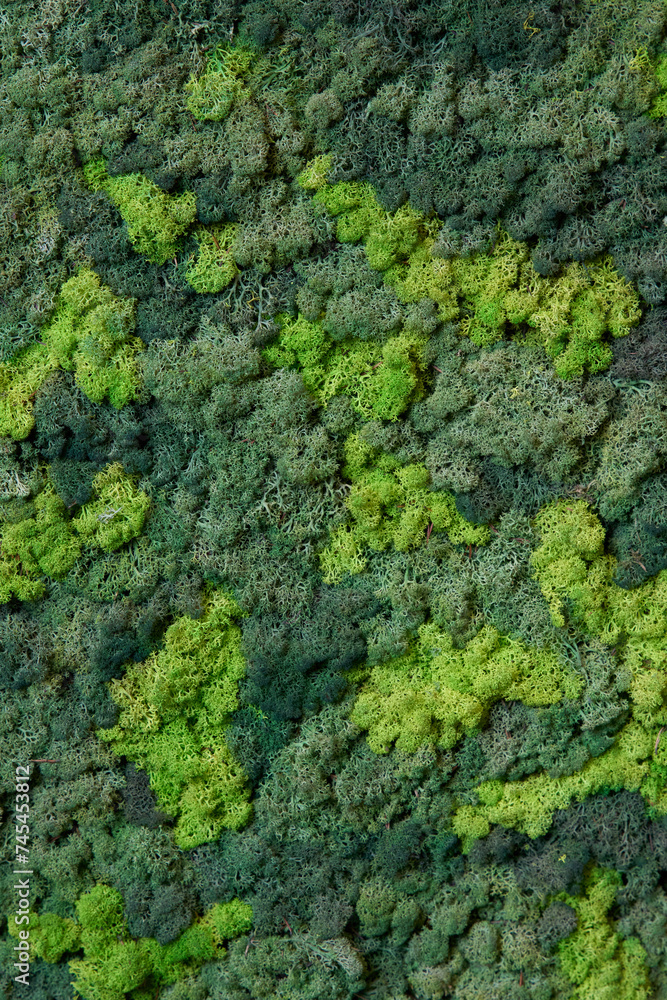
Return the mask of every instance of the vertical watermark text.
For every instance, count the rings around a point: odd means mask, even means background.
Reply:
[[[29,986],[30,964],[30,942],[29,938],[30,910],[30,875],[34,873],[30,868],[30,850],[29,846],[30,830],[29,824],[30,814],[30,770],[28,765],[16,767],[15,778],[16,789],[15,806],[15,868],[13,873],[24,878],[17,878],[13,888],[16,892],[16,910],[14,916],[19,943],[14,946],[15,957],[19,960],[14,962],[14,968],[18,971],[13,980],[24,985]]]

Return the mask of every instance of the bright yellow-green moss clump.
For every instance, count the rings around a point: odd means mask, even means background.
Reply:
[[[320,568],[324,582],[330,585],[340,583],[346,573],[355,574],[363,572],[367,566],[367,560],[363,553],[364,547],[352,525],[346,524],[330,530],[330,542],[319,555]]]
[[[541,534],[541,543],[530,559],[540,586],[551,607],[552,618],[556,624],[564,624],[567,604],[567,614],[579,628],[596,636],[604,643],[615,648],[620,667],[631,675],[630,692],[633,719],[649,734],[653,749],[649,773],[641,789],[654,815],[667,815],[667,753],[657,739],[659,729],[667,724],[667,571],[663,571],[634,589],[624,589],[613,583],[617,560],[603,551],[604,529],[584,501],[571,502],[561,501],[546,508],[538,515],[535,522]]]
[[[186,274],[186,279],[197,293],[215,293],[226,287],[239,272],[232,254],[231,250],[237,227],[234,223],[214,226],[209,228],[199,227],[193,234],[199,248],[196,260],[189,262]]]
[[[325,186],[327,173],[331,168],[333,162],[333,158],[331,154],[316,156],[301,173],[296,178],[297,183],[305,190],[311,190],[316,191]]]
[[[628,67],[635,72],[644,74],[645,78],[654,79],[660,87],[660,93],[653,103],[647,114],[649,118],[662,118],[667,117],[667,55],[661,55],[654,67],[646,49],[640,49],[635,54]]]
[[[604,529],[584,501],[560,501],[545,508],[534,521],[541,535],[541,542],[531,558],[536,577],[549,604],[555,625],[564,625],[567,601],[567,614],[579,628],[598,637],[604,644],[615,647],[620,664],[633,675],[630,690],[634,719],[648,730],[655,731],[667,721],[667,571],[663,571],[634,589],[624,589],[613,583],[617,560],[603,551]]]
[[[98,160],[87,164],[83,171],[92,190],[104,190],[115,204],[127,226],[129,238],[135,249],[153,263],[163,264],[178,253],[181,238],[196,221],[196,197],[191,191],[178,196],[170,196],[142,175],[137,173],[116,177],[108,177],[104,161]],[[199,293],[215,293],[226,287],[239,272],[231,250],[237,228],[236,224],[222,224],[209,227],[197,226],[192,234],[199,247],[196,257],[189,259],[185,275],[187,282]]]
[[[251,48],[238,43],[228,48],[220,45],[209,58],[205,71],[197,80],[192,74],[183,88],[190,94],[185,105],[195,118],[204,121],[218,121],[224,119],[230,112],[236,98],[244,88],[244,83],[256,54]]]
[[[114,463],[94,477],[92,487],[95,499],[83,506],[79,514],[72,522],[73,528],[88,546],[98,547],[107,552],[114,551],[141,533],[151,502],[148,495],[137,489],[131,478],[126,475],[120,463]]]
[[[604,340],[604,335],[625,336],[641,317],[637,293],[614,269],[611,258],[587,264],[571,263],[560,277],[541,277],[532,266],[529,248],[499,229],[495,246],[490,254],[477,254],[469,259],[440,260],[437,256],[437,235],[441,225],[437,219],[426,219],[405,204],[392,215],[381,208],[369,183],[347,182],[319,187],[313,201],[338,219],[337,234],[341,242],[364,242],[369,265],[383,272],[385,282],[394,288],[401,302],[410,303],[428,297],[437,303],[443,321],[461,320],[460,331],[480,347],[493,345],[507,333],[524,336],[526,343],[540,344],[554,361],[555,370],[564,379],[604,370],[612,361],[612,350]]]
[[[92,271],[84,269],[62,286],[55,318],[43,333],[44,344],[49,354],[65,369],[74,371],[77,384],[92,401],[99,403],[108,397],[113,406],[121,407],[135,397],[140,383],[136,359],[136,353],[144,348],[140,339],[132,336],[135,325],[135,299],[118,299],[107,287],[101,285],[99,277]]]
[[[111,682],[111,695],[122,710],[116,727],[99,733],[101,739],[111,743],[116,753],[125,755],[146,770],[161,808],[178,817],[175,840],[184,849],[217,839],[224,828],[240,829],[249,819],[251,810],[245,776],[228,748],[224,734],[231,714],[238,706],[238,683],[245,673],[245,663],[241,650],[241,630],[233,621],[242,614],[235,602],[221,592],[210,592],[206,614],[198,621],[185,616],[172,623],[165,635],[164,648],[139,664],[131,664],[123,678]]]
[[[614,903],[616,894],[622,883],[621,876],[613,870],[596,868],[589,873],[585,896],[575,897],[563,894],[556,897],[576,910],[579,924],[574,933],[558,944],[558,952],[562,971],[575,986],[571,1000],[647,1000],[651,991],[646,965],[646,952],[636,937],[622,938],[616,933],[609,912]]]
[[[106,397],[118,409],[137,396],[140,384],[136,355],[144,346],[139,338],[132,336],[135,325],[135,299],[118,299],[106,286],[101,285],[99,277],[90,269],[82,269],[77,275],[69,279],[61,288],[54,317],[42,332],[43,341],[26,348],[10,361],[0,364],[0,434],[19,440],[26,438],[34,426],[33,405],[34,395],[51,372],[60,367],[74,372],[75,380],[83,392],[94,402],[101,403]]]
[[[72,521],[67,518],[64,504],[49,482],[45,488],[34,500],[34,515],[14,523],[5,522],[1,527],[0,582],[0,601],[8,601],[13,594],[21,601],[33,600],[43,596],[45,589],[41,576],[63,577],[71,568],[80,554],[81,545],[73,530]]]
[[[565,623],[563,598],[576,588],[587,581],[589,565],[594,561],[599,571],[603,566],[610,570],[614,561],[612,557],[605,557],[603,553],[605,534],[602,524],[584,501],[566,501],[562,500],[543,509],[535,519],[535,525],[541,533],[541,543],[531,557],[531,563],[544,595],[549,604],[554,624],[562,627]],[[592,626],[591,631],[598,632],[596,628]],[[599,572],[596,576],[599,582]]]
[[[154,996],[161,986],[166,986],[197,972],[205,962],[223,959],[226,953],[223,942],[248,931],[252,924],[252,908],[238,899],[216,905],[188,928],[173,942],[162,946],[153,938],[132,939],[123,916],[123,898],[117,890],[107,885],[99,884],[79,899],[76,905],[77,921],[54,914],[30,914],[30,943],[36,955],[49,963],[58,963],[64,954],[84,951],[84,959],[69,959],[69,967],[75,978],[73,984],[75,995],[85,1000],[123,1000],[129,995],[134,998]],[[11,915],[8,922],[11,936],[18,936],[18,929]]]
[[[445,531],[454,544],[480,545],[488,543],[490,535],[489,527],[470,524],[457,510],[454,499],[450,494],[430,490],[430,474],[423,464],[414,464],[401,467],[397,459],[366,443],[359,434],[351,434],[345,445],[346,462],[342,473],[353,482],[346,504],[355,523],[332,530],[330,543],[320,555],[320,563],[325,583],[338,583],[345,572],[358,573],[365,569],[364,549],[368,547],[376,551],[383,551],[392,546],[399,551],[407,551],[424,544],[432,532]]]
[[[34,427],[33,402],[36,393],[51,372],[58,367],[58,362],[42,343],[24,349],[9,361],[0,363],[0,435],[20,440],[25,439]]]
[[[432,623],[420,627],[418,641],[405,656],[373,667],[354,705],[350,719],[368,732],[368,744],[375,753],[387,753],[394,743],[398,750],[412,752],[427,744],[450,748],[463,735],[480,727],[491,704],[499,699],[518,700],[532,706],[553,704],[565,697],[575,698],[581,693],[582,682],[573,672],[561,666],[553,654],[528,648],[518,641],[503,637],[488,625],[462,650],[455,649],[450,635]]]
[[[299,366],[303,372],[304,384],[323,407],[336,395],[345,395],[350,399],[354,409],[368,419],[397,420],[412,401],[422,396],[425,367],[422,360],[424,339],[404,332],[388,339],[384,345],[352,338],[334,343],[318,322],[310,322],[301,316],[293,319],[283,315],[278,317],[281,324],[281,332],[277,342],[263,351],[264,358],[276,368]]]
[[[550,828],[554,811],[568,808],[573,800],[580,802],[592,795],[602,791],[626,789],[630,791],[639,791],[649,771],[649,762],[653,745],[650,735],[634,721],[623,729],[616,739],[613,747],[598,757],[588,761],[581,771],[569,776],[553,778],[542,772],[517,782],[490,781],[475,788],[481,802],[478,806],[464,805],[459,807],[454,817],[453,828],[462,841],[462,849],[465,854],[474,840],[488,834],[492,823],[515,829],[533,838],[544,835]]]
[[[536,577],[550,607],[554,625],[566,625],[566,618],[614,649],[620,671],[627,672],[632,720],[620,731],[611,749],[591,760],[576,774],[555,779],[541,773],[515,783],[489,782],[479,786],[480,805],[459,807],[453,826],[467,848],[474,838],[487,835],[492,822],[515,828],[534,838],[548,831],[553,813],[600,791],[624,789],[641,792],[647,802],[651,817],[667,815],[667,749],[659,738],[661,728],[667,725],[667,570],[630,591],[613,583],[616,559],[604,553],[604,529],[585,501],[560,500],[544,508],[534,520],[542,541],[530,558]]]
[[[83,170],[86,181],[93,191],[104,190],[116,206],[127,226],[128,237],[136,251],[153,263],[161,265],[177,253],[180,238],[194,222],[196,217],[196,197],[191,191],[172,197],[141,174],[136,173],[115,177],[109,177],[103,159],[88,162]]]
[[[35,499],[29,516],[17,521],[7,521],[0,526],[0,601],[8,601],[12,594],[24,601],[37,599],[46,592],[42,576],[58,579],[66,575],[77,560],[83,548],[100,548],[110,553],[141,533],[151,502],[146,494],[138,490],[118,462],[99,473],[93,480],[94,499],[82,507],[78,515],[70,518],[62,501],[49,481]]]

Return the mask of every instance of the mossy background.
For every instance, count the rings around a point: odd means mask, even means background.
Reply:
[[[6,0],[0,12],[0,712],[2,838],[8,858],[14,847],[13,767],[35,758],[30,807],[34,955],[28,989],[12,980],[14,888],[8,864],[1,879],[1,989],[18,1000],[274,1000],[627,1000],[667,997],[667,465],[667,6],[660,0],[381,2],[138,0]]]

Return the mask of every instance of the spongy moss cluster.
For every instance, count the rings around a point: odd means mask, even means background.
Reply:
[[[232,713],[238,706],[238,683],[245,674],[245,662],[241,649],[241,632],[235,621],[241,614],[239,607],[223,592],[210,592],[205,615],[199,621],[184,615],[166,629],[164,647],[142,663],[130,665],[122,678],[111,682],[111,695],[122,711],[116,727],[100,732],[100,737],[112,745],[116,753],[125,755],[147,771],[161,808],[177,817],[174,837],[179,847],[188,848],[216,839],[224,828],[240,829],[249,820],[251,809],[245,775],[231,753],[223,734]]]

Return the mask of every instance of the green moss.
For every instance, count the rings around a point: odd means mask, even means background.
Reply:
[[[449,260],[441,260],[431,255],[436,243],[434,237],[425,234],[423,241],[418,244],[407,260],[399,263],[388,269],[384,275],[385,282],[394,289],[400,301],[407,304],[419,302],[422,298],[429,298],[437,304],[440,318],[443,322],[457,321],[460,316],[460,310],[453,262]]]
[[[238,899],[216,905],[188,928],[173,942],[162,946],[153,938],[132,939],[123,915],[123,898],[118,890],[99,883],[89,892],[80,897],[76,904],[77,921],[51,914],[30,914],[30,942],[37,956],[50,963],[59,962],[64,954],[84,951],[83,959],[70,958],[69,967],[74,976],[74,995],[86,1000],[124,1000],[128,995],[136,1000],[150,992],[193,975],[207,962],[222,959],[226,953],[222,943],[248,931],[252,924],[252,908]],[[8,922],[11,936],[18,936],[18,930],[11,916]]]
[[[225,118],[231,110],[235,100],[244,88],[244,84],[256,55],[253,49],[241,44],[237,43],[230,47],[219,46],[209,58],[204,72],[198,79],[192,74],[183,89],[189,94],[186,105],[191,114],[200,121],[219,121]]]
[[[0,599],[8,600],[12,592],[21,600],[28,600],[43,594],[45,586],[36,577],[44,575],[56,578],[64,576],[73,566],[81,551],[81,544],[73,534],[71,522],[67,519],[64,505],[50,483],[34,500],[35,516],[2,526],[2,554],[0,558]],[[29,579],[28,589],[31,595],[26,597],[26,585]]]
[[[328,584],[336,584],[340,582],[345,574],[357,574],[366,570],[367,562],[363,555],[363,543],[358,538],[354,528],[350,525],[343,525],[331,530],[329,545],[319,554],[320,568],[324,582]]]
[[[111,743],[116,753],[125,755],[147,771],[161,808],[178,817],[175,833],[176,842],[185,849],[216,839],[224,828],[240,829],[249,819],[251,811],[243,771],[235,761],[223,735],[238,704],[238,683],[245,674],[245,663],[241,650],[241,632],[233,620],[242,614],[236,604],[222,592],[210,593],[206,614],[196,621],[186,616],[175,621],[166,631],[164,647],[143,663],[130,665],[123,679],[111,681],[111,695],[122,711],[116,727],[99,733],[101,739]]]
[[[612,360],[611,348],[601,340],[607,331],[615,338],[627,335],[642,317],[637,293],[615,270],[611,257],[606,256],[602,261],[588,264],[569,264],[560,278],[541,279],[539,308],[527,318],[527,324],[536,331],[526,340],[540,343],[554,362],[557,373],[564,378],[580,376],[586,372],[595,373],[609,366]]]
[[[44,595],[45,587],[40,575],[60,580],[72,569],[83,548],[98,548],[112,552],[141,533],[151,501],[145,493],[138,491],[118,462],[97,474],[93,481],[94,499],[82,507],[78,515],[70,519],[50,480],[35,498],[29,516],[14,522],[6,521],[0,529],[0,600],[8,600],[12,594],[24,601],[36,599]]]
[[[196,217],[196,196],[191,192],[172,197],[138,172],[118,177],[109,177],[103,159],[88,162],[83,169],[85,179],[93,191],[104,190],[116,206],[127,227],[128,237],[136,251],[153,263],[161,265],[177,254],[180,238],[194,222]]]
[[[55,316],[42,332],[43,341],[25,349],[10,361],[0,364],[0,434],[19,440],[25,439],[34,427],[33,398],[50,373],[60,367],[74,372],[75,380],[83,392],[97,404],[107,398],[118,409],[136,397],[140,384],[136,355],[144,346],[132,333],[135,327],[135,299],[117,299],[93,271],[83,268],[63,285],[58,296]]]
[[[594,561],[599,569],[602,564],[605,534],[604,528],[585,502],[561,500],[542,509],[535,519],[534,523],[541,536],[540,544],[531,556],[531,565],[550,608],[554,624],[561,626],[565,625],[563,598],[587,579],[589,564]]]
[[[141,533],[151,503],[150,499],[143,491],[139,491],[124,471],[121,463],[114,463],[94,477],[92,487],[95,499],[84,506],[78,516],[72,520],[72,526],[88,546],[98,547],[107,552],[115,550]]]
[[[667,571],[630,591],[615,585],[616,559],[604,553],[604,529],[585,501],[560,500],[544,508],[533,522],[540,535],[540,543],[530,558],[534,574],[550,607],[553,623],[562,628],[570,622],[614,649],[620,674],[627,674],[632,720],[620,731],[611,749],[591,760],[576,774],[555,779],[540,773],[522,781],[495,786],[493,801],[485,796],[485,785],[478,789],[481,805],[460,807],[453,825],[467,849],[474,838],[486,835],[491,823],[499,823],[537,838],[548,830],[553,813],[602,790],[621,789],[640,791],[649,805],[649,814],[654,817],[667,815],[667,753],[659,738],[662,728],[667,725]]]
[[[615,557],[604,553],[604,528],[584,501],[560,501],[547,507],[534,519],[542,540],[530,559],[537,579],[550,607],[554,624],[564,625],[568,617],[584,632],[592,633],[615,650],[620,670],[624,670],[630,679],[629,687],[633,717],[655,745],[650,770],[640,790],[650,804],[652,815],[667,815],[666,761],[657,739],[659,729],[667,724],[667,571],[662,571],[633,590],[621,588],[614,581],[617,566]]]
[[[446,532],[453,544],[482,545],[489,541],[491,531],[485,526],[472,525],[458,512],[454,499],[450,494],[430,490],[431,475],[423,464],[415,463],[402,467],[396,459],[369,445],[359,433],[349,435],[345,445],[345,463],[342,474],[353,481],[346,503],[354,524],[333,529],[329,545],[320,554],[320,566],[326,583],[338,583],[345,572],[354,573],[362,572],[366,565],[363,550],[368,547],[376,551],[383,551],[391,547],[403,552],[419,547],[427,541],[432,532]]]
[[[313,198],[314,204],[320,207],[330,215],[338,217],[337,232],[338,239],[342,242],[358,242],[368,237],[374,225],[381,225],[387,215],[378,203],[371,185],[367,183],[351,182],[341,182],[336,184],[321,186]]]
[[[313,201],[337,219],[337,237],[344,242],[363,241],[370,266],[383,272],[385,282],[393,287],[402,303],[414,303],[427,296],[437,303],[442,321],[460,320],[459,332],[481,348],[491,346],[508,334],[523,336],[526,343],[540,344],[552,359],[558,376],[567,379],[601,371],[612,362],[612,353],[604,335],[625,336],[641,317],[637,292],[615,271],[611,257],[586,264],[569,264],[560,277],[544,278],[536,272],[530,260],[530,249],[498,228],[495,246],[490,254],[476,254],[469,259],[442,260],[435,257],[440,221],[429,219],[404,205],[393,214],[383,211],[368,183],[343,182],[319,187]]]
[[[393,214],[386,213],[371,227],[365,242],[365,250],[369,264],[374,270],[385,271],[408,258],[417,247],[422,239],[423,218],[406,204],[400,208]]]
[[[219,940],[226,940],[235,938],[251,930],[253,919],[253,911],[250,905],[242,902],[238,899],[234,899],[226,903],[216,904],[202,919],[202,924],[212,927]]]
[[[529,705],[546,705],[556,703],[564,697],[577,697],[583,685],[574,674],[561,666],[557,658],[547,651],[532,650],[515,640],[501,636],[488,625],[462,650],[455,649],[451,634],[430,623],[420,627],[418,639],[408,653],[396,659],[373,667],[355,702],[350,718],[361,728],[368,731],[368,744],[375,753],[387,753],[394,743],[398,750],[413,752],[428,744],[451,748],[463,734],[473,732],[481,726],[491,704],[501,698],[520,700]],[[478,810],[476,814],[461,814],[484,830],[477,837],[489,832],[486,817]]]
[[[303,373],[304,384],[323,407],[336,395],[348,396],[356,412],[367,418],[396,421],[412,402],[422,396],[425,367],[422,357],[425,340],[406,331],[388,339],[384,345],[352,338],[334,342],[318,321],[310,322],[300,315],[295,320],[283,315],[278,317],[281,327],[278,341],[262,351],[263,357],[275,368],[299,366]]]
[[[56,963],[60,961],[63,955],[68,952],[75,953],[81,949],[81,926],[69,918],[64,918],[52,913],[39,914],[31,913],[29,926],[30,944],[37,956],[50,963]],[[18,937],[18,929],[11,914],[8,918],[8,930],[10,935]]]
[[[77,383],[85,394],[94,402],[101,402],[108,396],[113,406],[121,407],[135,397],[140,383],[135,355],[143,346],[140,340],[132,335],[135,325],[135,299],[119,300],[106,286],[102,286],[98,277],[93,271],[83,269],[64,284],[59,295],[58,306],[54,319],[43,333],[44,343],[50,357],[65,369],[74,371]]]
[[[224,225],[212,226],[208,229],[200,227],[194,232],[194,237],[198,244],[199,250],[195,261],[189,261],[186,273],[186,281],[199,293],[215,293],[228,286],[239,272],[231,251],[237,228],[233,223]]]
[[[574,933],[557,945],[561,969],[575,987],[571,1000],[646,1000],[652,992],[646,965],[646,953],[638,938],[621,939],[609,914],[622,883],[620,874],[612,870],[595,867],[587,876],[585,896],[575,897],[563,893],[557,897],[575,910],[578,918],[578,926]]]
[[[396,892],[383,880],[379,879],[365,880],[362,886],[356,906],[356,910],[359,920],[361,934],[366,937],[373,937],[377,938],[387,933],[391,926],[392,919],[398,900]]]
[[[664,700],[664,689],[667,684],[667,571],[662,571],[633,590],[621,588],[613,581],[617,571],[615,557],[603,553],[604,528],[584,501],[560,501],[543,509],[534,522],[540,534],[540,544],[531,557],[531,564],[543,593],[549,604],[554,624],[563,625],[568,617],[581,629],[596,636],[609,646],[614,646],[620,663],[632,676],[630,691],[635,719],[649,730],[667,724],[667,711]]]
[[[661,55],[654,66],[646,49],[638,49],[629,65],[635,73],[643,73],[648,79],[653,78],[659,87],[660,91],[646,115],[650,118],[663,118],[667,116],[667,55]]]
[[[480,799],[479,806],[462,805],[457,809],[453,822],[453,828],[462,841],[462,851],[466,854],[475,839],[486,836],[492,823],[518,830],[532,838],[544,835],[551,825],[553,814],[557,809],[567,809],[574,800],[580,802],[592,795],[604,791],[626,789],[632,791],[641,790],[643,782],[649,770],[649,760],[653,747],[651,736],[636,723],[631,721],[618,735],[613,747],[598,757],[588,761],[581,771],[569,776],[553,778],[544,773],[533,775],[521,781],[503,783],[495,781],[481,784],[476,790]]]
[[[412,335],[405,331],[397,336],[389,339],[382,348],[382,356],[376,376],[376,393],[372,406],[372,415],[379,419],[395,421],[407,408],[412,401],[419,398],[423,395],[422,377],[425,366],[423,360],[424,338]]]
[[[296,178],[297,183],[305,190],[312,190],[317,191],[325,186],[327,173],[331,168],[333,162],[333,158],[330,154],[318,156],[311,160],[308,165]]]
[[[11,437],[16,440],[25,439],[34,427],[33,402],[36,393],[51,372],[58,367],[58,362],[43,344],[36,344],[25,349],[9,361],[0,363],[0,435]]]

